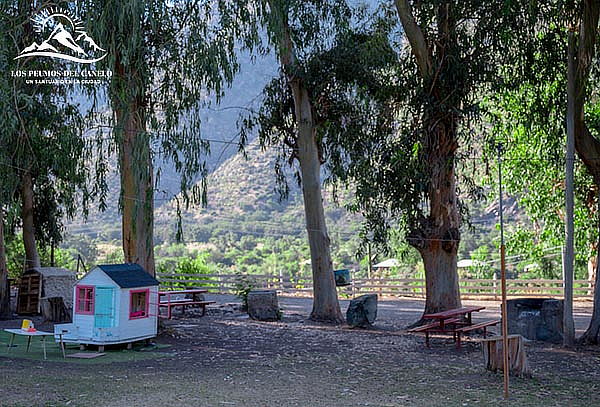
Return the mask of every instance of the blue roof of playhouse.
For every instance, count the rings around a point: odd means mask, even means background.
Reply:
[[[122,288],[129,288],[160,285],[158,281],[144,270],[140,265],[132,263],[120,264],[100,265],[96,266],[101,269],[105,273],[118,285]]]

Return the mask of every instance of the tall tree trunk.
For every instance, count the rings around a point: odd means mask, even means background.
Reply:
[[[596,277],[597,263],[598,259],[597,255],[592,255],[588,260],[587,266],[588,272],[588,279],[589,289],[587,293],[589,295],[593,295],[594,284]],[[593,244],[592,249],[593,253],[597,253],[598,249],[597,244]]]
[[[595,54],[595,48],[598,31],[598,24],[600,16],[600,3],[596,0],[583,0],[582,6],[583,13],[580,18],[579,28],[576,38],[577,51],[575,57],[570,61],[573,65],[574,78],[571,79],[573,88],[574,99],[573,106],[574,111],[572,115],[575,139],[575,147],[578,155],[592,176],[597,187],[600,190],[600,150],[600,141],[591,134],[585,122],[584,107],[587,96],[587,84]],[[600,343],[600,290],[598,290],[598,273],[597,271],[594,295],[594,309],[591,322],[587,330],[581,338],[583,342],[592,343]]]
[[[321,157],[316,138],[316,126],[313,114],[313,108],[308,91],[300,79],[294,73],[297,61],[295,52],[295,48],[290,36],[287,16],[274,1],[270,1],[271,10],[281,25],[282,31],[278,52],[283,70],[287,76],[289,85],[293,95],[297,129],[296,143],[298,148],[297,157],[300,166],[306,223],[311,259],[313,282],[313,306],[310,319],[337,324],[343,322],[336,289],[330,250],[330,240],[328,235],[323,205],[320,175]]]
[[[575,82],[574,61],[576,49],[576,44],[574,35],[571,31],[568,36],[568,43],[567,104],[567,142],[565,166],[565,243],[563,255],[563,280],[564,290],[563,313],[563,346],[572,346],[574,342],[575,330],[574,332],[573,309],[574,243],[574,148]]]
[[[330,241],[327,230],[321,190],[319,150],[316,141],[316,132],[312,116],[312,108],[308,93],[296,80],[291,84],[294,99],[298,129],[298,158],[300,165],[306,224],[310,249],[313,281],[313,307],[310,319],[338,323],[343,322],[337,295],[330,251]]]
[[[455,23],[450,12],[450,3],[443,3],[438,6],[437,21],[437,28],[440,39],[434,43],[429,43],[421,27],[413,15],[409,0],[395,0],[396,9],[409,43],[422,79],[429,94],[429,101],[422,119],[424,138],[424,164],[428,173],[430,184],[428,194],[429,214],[412,227],[409,233],[408,242],[419,251],[424,262],[426,282],[426,303],[424,313],[433,313],[461,306],[457,267],[457,253],[460,240],[460,226],[461,220],[456,191],[455,166],[455,155],[458,147],[457,130],[459,118],[445,107],[448,103],[448,98],[454,91],[455,83],[446,83],[439,77],[445,77],[446,70],[452,68],[451,64],[457,64],[451,57],[456,40]]]
[[[456,118],[444,116],[438,118],[434,117],[427,123],[438,123],[430,128],[432,134],[427,134],[427,144],[425,150],[430,173],[429,202],[429,216],[421,221],[419,225],[412,230],[408,238],[409,243],[419,251],[424,263],[426,283],[426,301],[424,314],[437,312],[461,306],[457,265],[457,254],[460,241],[460,224],[461,220],[456,191],[456,182],[454,166],[454,154],[457,148],[456,133]]]
[[[4,234],[4,215],[2,207],[0,207],[0,319],[10,318],[11,315],[10,310],[10,288],[8,284],[8,271],[7,267]]]
[[[600,270],[597,269],[600,267],[600,191],[599,189],[598,204],[597,232],[598,240],[596,247],[597,251],[596,262],[595,261],[596,266],[594,284],[593,313],[589,326],[583,335],[580,339],[580,342],[592,344],[600,344],[600,290],[597,289],[600,283]]]
[[[23,238],[26,258],[24,264],[24,268],[27,269],[34,267],[40,267],[40,260],[36,244],[34,217],[34,200],[33,181],[30,173],[26,172],[23,176],[21,182],[21,214],[22,220]]]
[[[153,200],[154,191],[153,186],[153,168],[149,135],[146,130],[143,96],[134,97],[129,101],[120,100],[121,95],[117,95],[113,101],[117,118],[116,129],[119,135],[119,156],[121,183],[122,211],[122,229],[123,249],[125,262],[139,264],[151,275],[155,275],[153,232],[154,205]],[[117,63],[116,76],[115,80],[128,84],[127,68]],[[132,84],[130,89],[135,89],[136,84]]]
[[[122,228],[124,257],[126,262],[139,264],[151,275],[155,274],[153,243],[153,168],[149,151],[150,147],[148,137],[135,113],[121,113],[117,114],[123,124],[124,131],[122,144],[120,148],[120,161],[122,200]],[[121,126],[118,119],[117,126]]]

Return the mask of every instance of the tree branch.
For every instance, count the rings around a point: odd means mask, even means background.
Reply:
[[[416,22],[411,10],[408,0],[395,0],[395,4],[398,12],[399,17],[408,40],[411,46],[412,51],[416,58],[420,73],[423,79],[427,79],[431,75],[432,67],[431,54],[422,30]]]

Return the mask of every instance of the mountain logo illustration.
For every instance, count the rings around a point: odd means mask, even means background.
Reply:
[[[96,43],[83,29],[83,23],[79,20],[70,16],[68,11],[52,8],[41,11],[32,18],[33,25],[36,32],[41,34],[46,39],[39,43],[33,42],[31,45],[23,49],[15,59],[34,57],[48,57],[61,59],[86,64],[91,64],[99,61],[105,58],[107,54],[105,50],[96,44]]]

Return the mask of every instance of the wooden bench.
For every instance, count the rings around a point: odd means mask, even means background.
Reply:
[[[445,329],[442,329],[441,321],[436,321],[431,323],[419,326],[408,330],[408,332],[418,333],[421,332],[425,332],[425,338],[426,346],[429,347],[429,334],[432,333],[449,332]],[[462,320],[458,318],[450,318],[444,320],[444,326],[447,325],[458,324],[462,323]],[[453,333],[456,330],[452,330]]]
[[[474,330],[483,329],[483,335],[485,339],[487,332],[487,327],[496,325],[502,321],[500,320],[490,320],[481,322],[471,325],[464,326],[456,329],[455,331],[457,335],[457,348],[461,348],[461,338],[462,334],[465,334]]]
[[[217,302],[213,301],[197,301],[190,299],[172,299],[169,301],[162,301],[159,303],[159,307],[167,307],[167,318],[171,320],[172,314],[171,308],[179,306],[183,307],[182,308],[182,314],[185,313],[185,306],[196,306],[202,308],[202,316],[204,316],[206,312],[206,306]]]

